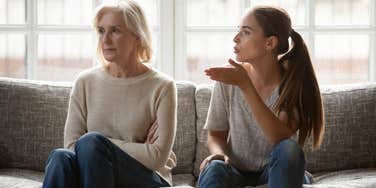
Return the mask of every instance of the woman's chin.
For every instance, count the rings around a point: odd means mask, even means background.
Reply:
[[[114,56],[103,56],[105,60],[109,62],[113,62],[115,58]]]
[[[236,61],[239,62],[243,62],[243,58],[242,58],[238,55],[236,55],[235,58]]]

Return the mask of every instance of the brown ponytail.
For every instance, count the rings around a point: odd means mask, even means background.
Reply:
[[[280,95],[274,107],[274,108],[277,113],[282,110],[287,112],[290,121],[295,118],[293,113],[296,111],[298,115],[296,122],[299,122],[299,144],[303,146],[305,143],[307,138],[313,133],[313,148],[315,149],[319,147],[322,141],[324,130],[324,118],[322,101],[319,87],[307,48],[300,34],[295,31],[291,28],[291,21],[287,12],[282,9],[266,6],[262,6],[253,8],[252,12],[263,30],[266,36],[278,36],[278,45],[275,52],[279,55],[285,53],[279,60],[279,62],[284,69],[283,77],[279,89],[279,93]],[[293,43],[293,48],[288,52],[289,46],[288,39],[290,35]]]
[[[280,89],[280,97],[274,109],[286,109],[291,119],[292,118],[293,110],[296,109],[298,113],[299,121],[299,144],[304,145],[306,138],[310,136],[313,131],[313,148],[318,148],[321,143],[324,131],[324,120],[322,100],[321,98],[320,91],[316,77],[307,48],[300,34],[292,30],[291,33],[291,38],[293,42],[293,48],[278,61],[285,66],[285,72]]]

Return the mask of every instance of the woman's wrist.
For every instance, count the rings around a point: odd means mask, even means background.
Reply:
[[[248,79],[239,85],[238,86],[243,92],[247,92],[251,90],[253,87],[253,85],[250,79]]]

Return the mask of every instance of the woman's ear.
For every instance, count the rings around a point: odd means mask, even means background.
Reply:
[[[137,36],[136,41],[137,46],[141,46],[141,39],[142,38],[138,37]]]
[[[267,38],[266,45],[266,50],[268,51],[272,51],[277,47],[278,43],[278,37],[276,36],[271,36]]]

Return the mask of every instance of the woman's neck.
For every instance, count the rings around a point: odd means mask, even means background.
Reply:
[[[253,62],[249,64],[247,70],[250,77],[256,88],[267,88],[271,87],[273,88],[278,85],[279,85],[282,79],[282,67],[278,64],[278,60],[277,56],[267,56],[263,58],[263,59],[256,62]]]
[[[149,69],[150,68],[142,63],[136,62],[132,63],[122,64],[111,62],[106,65],[106,69],[112,76],[120,78],[127,78],[137,76],[142,74],[148,71]]]

